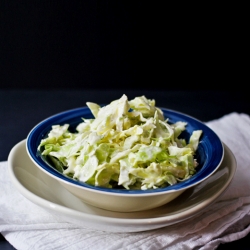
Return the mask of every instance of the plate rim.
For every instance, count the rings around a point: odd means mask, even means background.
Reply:
[[[26,198],[35,204],[48,210],[51,210],[51,212],[58,212],[64,215],[74,212],[74,215],[78,218],[91,220],[95,220],[96,222],[109,223],[113,223],[117,224],[116,227],[127,226],[129,225],[129,228],[121,230],[124,232],[134,232],[150,230],[175,224],[182,221],[186,220],[191,217],[200,212],[205,208],[212,204],[223,193],[224,193],[230,184],[233,178],[237,168],[237,163],[235,157],[229,147],[224,144],[226,151],[233,160],[232,164],[228,164],[231,171],[230,172],[228,178],[225,182],[223,186],[215,193],[210,198],[203,201],[187,211],[168,216],[156,217],[141,218],[137,219],[133,218],[117,218],[94,214],[90,214],[86,212],[79,211],[69,207],[55,203],[41,197],[25,187],[21,183],[15,173],[14,169],[15,167],[12,163],[17,152],[21,147],[25,147],[26,138],[18,143],[12,148],[8,157],[8,168],[11,179],[20,193]],[[132,227],[146,225],[150,221],[152,228],[145,228],[145,230],[140,230]],[[29,159],[30,163],[33,166],[37,168],[35,164]],[[38,168],[40,172],[42,170]]]

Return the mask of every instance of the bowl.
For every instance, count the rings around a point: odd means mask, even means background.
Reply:
[[[193,117],[180,112],[162,107],[160,108],[170,124],[178,121],[182,121],[187,123],[186,129],[183,134],[183,138],[189,138],[193,131],[198,130],[202,130],[202,134],[196,152],[196,158],[198,163],[197,172],[188,179],[162,188],[139,190],[117,189],[101,187],[88,184],[69,177],[60,172],[43,157],[38,153],[38,147],[42,139],[47,136],[53,125],[62,125],[67,123],[73,131],[78,124],[82,122],[82,117],[87,119],[94,118],[88,106],[78,108],[69,110],[51,116],[37,124],[28,134],[26,142],[26,149],[29,156],[33,163],[45,173],[54,179],[61,185],[74,195],[82,200],[83,202],[102,209],[121,212],[128,212],[141,211],[155,208],[165,204],[173,200],[188,189],[202,182],[211,176],[219,167],[222,162],[224,155],[224,150],[223,143],[215,132],[204,123]]]

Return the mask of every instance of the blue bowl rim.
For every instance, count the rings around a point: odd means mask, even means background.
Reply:
[[[26,149],[29,156],[34,163],[42,170],[54,178],[67,184],[80,188],[91,190],[95,192],[102,192],[111,194],[128,195],[128,194],[141,195],[169,193],[184,190],[198,184],[206,179],[216,171],[220,165],[224,157],[224,146],[218,135],[204,123],[196,118],[178,111],[162,107],[158,107],[164,112],[165,118],[169,118],[169,122],[183,121],[187,121],[187,132],[191,133],[194,130],[201,129],[203,133],[198,149],[203,146],[204,153],[209,154],[211,157],[205,161],[200,170],[190,178],[182,182],[179,182],[174,185],[156,189],[140,190],[113,189],[89,185],[89,184],[78,181],[66,176],[52,168],[39,157],[37,153],[37,148],[40,141],[48,132],[51,128],[52,125],[69,123],[66,120],[73,119],[78,119],[80,124],[82,117],[87,118],[93,117],[91,112],[87,106],[77,108],[70,109],[51,116],[43,120],[33,127],[29,133],[26,140]],[[100,106],[106,105],[104,104]]]

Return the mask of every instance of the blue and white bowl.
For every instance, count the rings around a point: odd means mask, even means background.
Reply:
[[[180,121],[187,122],[186,130],[182,136],[187,140],[194,130],[202,130],[203,132],[196,154],[196,158],[199,164],[197,171],[192,177],[184,181],[178,183],[174,185],[156,189],[141,190],[112,189],[93,186],[87,184],[70,178],[64,175],[48,164],[44,158],[37,151],[39,145],[42,139],[45,138],[53,125],[58,125],[69,124],[72,131],[78,124],[82,122],[82,117],[87,118],[93,118],[90,110],[87,106],[70,110],[56,114],[42,121],[33,128],[27,136],[26,147],[28,155],[35,165],[55,180],[73,194],[85,202],[91,205],[108,210],[114,211],[125,212],[140,211],[155,208],[171,201],[177,197],[186,190],[204,181],[212,175],[219,167],[222,162],[224,155],[224,148],[222,142],[216,133],[202,122],[186,114],[165,108],[161,108],[164,114],[165,118],[169,118],[168,122],[173,123]]]

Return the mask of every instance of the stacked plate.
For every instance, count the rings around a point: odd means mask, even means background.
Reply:
[[[189,116],[174,111],[164,110],[173,120],[183,119],[189,122],[190,129],[196,128],[201,125],[205,133],[202,149],[205,159],[200,173],[198,173],[191,183],[190,187],[186,188],[185,184],[181,184],[177,189],[184,188],[182,193],[176,198],[164,205],[155,208],[142,211],[132,212],[118,212],[106,210],[89,205],[68,190],[64,185],[59,185],[62,178],[56,174],[56,178],[49,168],[44,163],[40,164],[36,163],[37,157],[35,151],[41,138],[50,127],[52,121],[55,122],[54,118],[64,118],[66,113],[71,120],[73,116],[78,118],[80,109],[76,109],[49,118],[39,124],[32,130],[27,139],[20,142],[12,148],[8,158],[9,172],[11,179],[21,194],[32,202],[65,221],[76,224],[80,227],[113,232],[136,232],[149,230],[167,226],[181,222],[197,215],[214,202],[227,188],[231,182],[235,173],[237,165],[235,158],[230,149],[218,139],[216,134],[199,121]],[[210,151],[213,152],[211,157],[217,156],[210,163],[210,157],[206,158]],[[212,168],[206,165],[217,163]],[[32,143],[32,137],[36,139]],[[218,149],[220,151],[218,156],[217,154]],[[210,135],[214,139],[211,141]]]
[[[76,224],[80,227],[113,232],[136,232],[149,230],[163,227],[183,221],[197,215],[218,199],[227,188],[232,180],[236,170],[236,162],[234,156],[228,147],[224,144],[225,152],[223,162],[215,173],[202,183],[189,189],[169,203],[158,208],[139,212],[123,213],[104,210],[86,204],[81,200],[66,190],[65,188],[58,184],[56,180],[47,175],[32,162],[27,154],[25,144],[27,140],[23,140],[13,147],[9,155],[8,161],[9,165],[9,173],[12,181],[20,193],[25,197],[32,202],[65,221]]]

